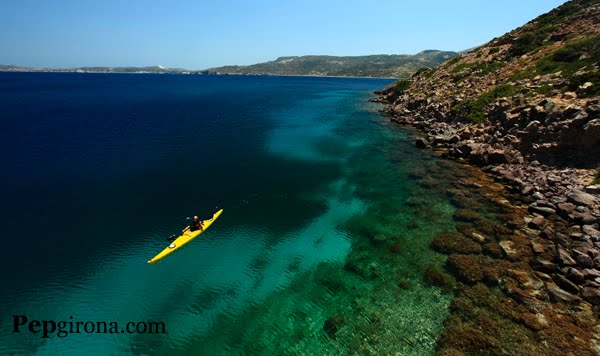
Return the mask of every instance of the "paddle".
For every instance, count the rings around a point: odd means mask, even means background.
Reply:
[[[167,238],[168,241],[172,241],[176,239],[178,236],[177,234],[173,234]],[[188,230],[189,230],[189,226],[185,226],[187,227],[183,229],[182,232],[183,233]],[[191,220],[191,217],[186,217],[186,220]]]

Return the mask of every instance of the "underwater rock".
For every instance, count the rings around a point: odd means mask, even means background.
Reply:
[[[486,237],[475,231],[471,231],[466,235],[469,237],[474,241],[478,243],[483,243],[486,241]]]
[[[481,219],[480,215],[476,211],[467,209],[459,209],[453,214],[453,218],[458,221],[469,222],[475,222],[480,220]]]
[[[471,300],[471,299],[460,296],[455,296],[450,303],[449,309],[453,314],[458,315],[464,318],[473,318],[476,314],[475,310],[475,306]]]
[[[456,230],[461,233],[465,235],[468,235],[470,232],[474,231],[474,227],[472,224],[464,223],[457,223],[455,226]]]
[[[439,351],[435,353],[435,356],[465,356],[467,355],[459,350],[452,348],[446,348],[444,349]]]
[[[412,196],[408,198],[407,198],[405,202],[405,204],[409,207],[415,208],[422,207],[427,205],[427,201],[424,197],[420,196]]]
[[[511,265],[510,262],[503,259],[493,259],[488,257],[480,256],[478,259],[482,270],[483,276],[483,282],[490,286],[494,286],[498,285],[506,274]]]
[[[403,240],[400,240],[400,239],[396,241],[388,247],[388,251],[392,253],[396,254],[400,253],[403,249],[404,248],[404,244]]]
[[[410,289],[412,286],[412,284],[410,280],[406,278],[403,278],[399,280],[397,284],[399,288],[404,289]]]
[[[426,176],[427,174],[425,170],[421,168],[417,168],[412,170],[408,173],[408,177],[412,179],[420,179]]]
[[[422,138],[418,138],[415,142],[415,146],[418,148],[424,149],[429,147],[430,146],[428,141],[426,139]]]
[[[343,326],[346,322],[346,319],[342,316],[333,316],[329,318],[324,322],[323,329],[331,338],[335,338],[335,334],[338,332],[339,328]]]
[[[369,241],[374,245],[380,245],[387,241],[387,237],[386,235],[381,233],[379,233],[375,234],[369,235]]]
[[[473,209],[477,208],[478,204],[478,201],[473,197],[465,193],[448,193],[450,196],[450,201],[455,207],[463,209],[468,208]]]
[[[435,180],[437,179],[429,178],[425,178],[418,181],[418,183],[419,185],[424,188],[428,189],[432,189],[438,186],[439,186],[439,181]]]
[[[483,331],[464,325],[451,325],[443,331],[438,340],[438,345],[454,348],[471,354],[477,354],[482,350],[499,349],[501,345],[500,342],[491,336],[486,335]]]
[[[488,243],[484,245],[483,246],[483,253],[493,258],[502,258],[503,256],[503,250],[501,246],[499,244],[495,243]]]
[[[442,232],[434,237],[431,243],[432,250],[446,254],[450,254],[454,253],[461,254],[481,254],[481,246],[477,243],[463,236],[462,234],[450,232]]]
[[[366,276],[370,279],[374,279],[380,277],[381,273],[381,268],[379,264],[377,262],[373,261],[374,262],[369,263],[366,269]]]
[[[483,272],[480,264],[476,256],[472,255],[450,255],[446,262],[446,266],[450,272],[453,272],[458,278],[460,280],[470,284],[473,284],[483,279]]]
[[[517,249],[516,251],[517,245],[514,241],[506,240],[505,241],[501,241],[499,244],[503,251],[506,256],[512,259],[516,258],[518,254],[518,253]]]
[[[444,292],[449,292],[453,289],[455,281],[453,277],[444,271],[440,268],[435,266],[431,266],[426,269],[424,276],[424,282],[429,285],[438,287]]]

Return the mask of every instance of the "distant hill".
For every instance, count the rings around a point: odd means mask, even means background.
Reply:
[[[321,76],[389,77],[400,78],[408,78],[419,69],[425,67],[433,67],[447,60],[457,56],[457,52],[432,50],[426,50],[414,55],[378,55],[356,56],[337,56],[315,55],[280,57],[273,61],[244,66],[226,66],[208,69],[208,73],[249,74],[292,75]]]
[[[366,77],[408,78],[418,70],[425,67],[430,68],[458,55],[456,52],[431,50],[426,50],[414,55],[384,55],[350,56],[343,57],[319,55],[280,57],[273,61],[246,66],[226,66],[204,70],[191,70],[179,68],[166,68],[161,66],[139,67],[90,67],[68,68],[38,68],[13,65],[0,65],[0,71],[25,72],[70,72],[93,73],[143,73],[166,74],[257,74],[280,75],[331,76]]]
[[[0,71],[23,72],[85,72],[92,73],[154,73],[159,74],[163,73],[180,74],[194,74],[201,73],[198,71],[194,71],[178,68],[167,68],[160,66],[138,67],[90,67],[68,68],[59,68],[27,67],[15,65],[0,65]]]

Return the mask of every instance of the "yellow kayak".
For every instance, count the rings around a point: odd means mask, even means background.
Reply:
[[[220,216],[223,211],[223,208],[214,214],[211,219],[205,220],[203,222],[203,229],[194,231],[193,232],[189,231],[189,227],[184,231],[182,235],[177,238],[168,246],[164,250],[147,262],[150,264],[154,264],[175,251],[188,243],[198,236],[212,225],[213,222]]]

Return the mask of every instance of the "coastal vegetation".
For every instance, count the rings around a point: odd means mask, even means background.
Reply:
[[[396,81],[393,86],[394,91],[398,94],[402,94],[405,90],[409,88],[412,82],[410,80],[402,79],[397,81]]]
[[[435,71],[435,69],[434,68],[424,67],[416,71],[412,76],[412,78],[422,75],[426,78],[428,78],[432,76]]]
[[[543,57],[532,66],[527,67],[512,76],[511,80],[531,79],[539,75],[544,75],[558,73],[569,82],[561,88],[563,92],[568,91],[578,91],[582,97],[590,97],[600,94],[600,75],[597,67],[600,62],[600,35],[595,35],[570,43]],[[546,94],[549,90],[541,93],[537,87],[536,91],[541,94]],[[586,83],[589,83],[586,88],[579,88]]]
[[[592,83],[592,86],[585,92],[585,96],[591,96],[600,94],[600,76],[596,67],[600,61],[600,34],[583,39],[560,48],[553,53],[541,59],[536,65],[536,73],[541,74],[545,74],[561,72],[569,81],[568,90],[575,90],[581,85],[587,82]]]
[[[519,86],[507,84],[502,84],[475,99],[468,99],[454,106],[451,111],[454,115],[472,124],[479,124],[486,121],[486,115],[485,106],[499,98],[515,96],[521,88]]]
[[[550,44],[552,40],[548,39],[549,35],[552,30],[553,26],[551,25],[545,25],[547,26],[542,26],[535,29],[530,32],[527,32],[523,34],[514,41],[508,52],[511,57],[518,57],[523,55],[537,50],[543,46]]]

